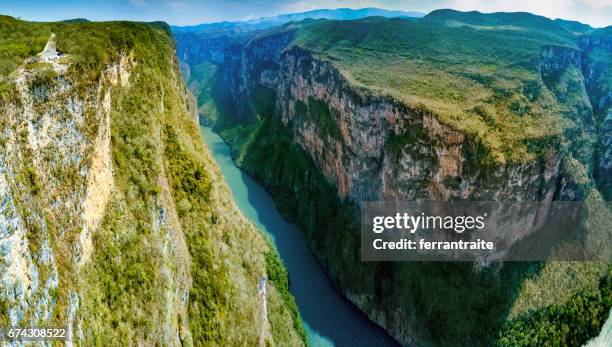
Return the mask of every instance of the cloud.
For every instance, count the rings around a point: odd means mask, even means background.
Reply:
[[[612,0],[551,0],[529,1],[516,1],[490,0],[486,1],[480,0],[454,0],[448,2],[450,7],[456,9],[465,11],[470,10],[477,10],[483,12],[527,12],[548,17],[553,19],[558,18],[581,21],[581,22],[600,27],[607,26],[612,24]]]
[[[142,8],[143,7],[147,7],[148,5],[146,1],[147,0],[130,0],[130,2],[133,6]]]
[[[351,8],[355,9],[367,7],[376,7],[388,9],[403,9],[418,10],[427,2],[419,1],[413,1],[373,0],[299,0],[297,1],[286,1],[280,9],[282,13],[301,12],[317,9]]]
[[[491,0],[487,1],[475,0],[456,0],[451,2],[451,7],[460,10],[477,10],[481,12],[527,12],[544,15],[551,18],[561,17],[570,13],[575,1],[573,0],[551,0],[529,1],[516,1],[511,3],[503,0]]]
[[[582,2],[588,6],[595,8],[612,8],[612,0],[582,0]]]

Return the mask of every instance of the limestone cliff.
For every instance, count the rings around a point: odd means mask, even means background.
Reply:
[[[612,196],[612,188],[610,180],[612,175],[612,91],[609,80],[612,75],[609,62],[609,58],[612,51],[612,35],[611,31],[608,27],[596,35],[586,36],[580,40],[580,45],[582,49],[582,70],[585,77],[585,82],[599,134],[599,138],[600,144],[597,152],[597,156],[595,168],[595,176],[600,186],[601,191],[609,201]]]
[[[207,345],[304,344],[303,332],[288,289],[270,286],[261,300],[257,281],[269,271],[270,261],[277,258],[271,245],[237,209],[219,171],[203,143],[197,123],[194,100],[182,83],[172,40],[165,24],[105,23],[28,23],[2,16],[3,35],[11,40],[14,56],[2,61],[0,122],[0,322],[7,326],[67,326],[71,345]],[[262,313],[270,323],[261,325]]]

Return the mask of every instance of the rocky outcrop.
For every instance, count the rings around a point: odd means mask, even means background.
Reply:
[[[331,183],[338,188],[338,195],[356,202],[389,199],[413,200],[418,198],[502,200],[513,199],[526,201],[552,199],[556,180],[559,174],[560,158],[553,153],[541,159],[528,163],[488,168],[478,164],[480,159],[474,151],[477,145],[473,139],[441,123],[428,111],[403,104],[389,97],[375,95],[353,88],[333,65],[314,58],[302,49],[295,47],[283,53],[278,80],[277,114],[285,125],[290,125],[296,142],[309,153]],[[323,109],[317,116],[315,108]]]
[[[236,44],[226,50],[222,76],[226,101],[234,107],[232,113],[242,122],[252,121],[257,113],[255,102],[245,102],[257,98],[262,86],[273,90],[276,115],[293,133],[295,142],[305,149],[330,182],[338,189],[338,196],[356,201],[390,198],[411,199],[426,197],[440,199],[520,200],[550,200],[554,196],[580,198],[559,169],[567,152],[574,152],[587,171],[604,181],[610,162],[608,94],[600,92],[598,80],[608,71],[601,64],[589,63],[589,52],[595,48],[607,50],[606,39],[582,39],[580,49],[549,45],[542,48],[539,65],[542,80],[560,102],[568,104],[565,116],[577,124],[578,132],[567,135],[577,138],[589,133],[590,140],[578,140],[569,148],[542,153],[533,161],[503,165],[483,165],[487,151],[474,139],[442,123],[427,110],[404,104],[392,98],[363,90],[349,81],[331,62],[321,59],[296,45],[288,45],[294,33],[289,30],[254,38],[242,47]],[[557,83],[569,84],[582,83],[574,88],[558,90]],[[599,151],[594,151],[594,141],[600,137]],[[567,74],[575,72],[582,75],[575,77]],[[312,114],[316,108],[321,114]]]
[[[225,51],[227,47],[227,36],[221,35],[221,36],[206,40],[200,43],[199,41],[194,39],[195,34],[189,33],[174,34],[184,36],[179,40],[177,40],[178,44],[177,49],[178,49],[178,53],[182,60],[188,63],[188,65],[194,66],[201,62],[206,60],[221,64],[224,60]]]
[[[90,173],[87,179],[86,195],[82,204],[82,217],[84,221],[83,229],[78,239],[81,245],[81,253],[79,261],[80,266],[91,257],[92,250],[92,234],[99,226],[106,210],[114,184],[111,150],[111,92],[110,88],[106,88],[103,98],[101,94],[103,85],[111,87],[119,86],[124,88],[128,87],[130,74],[134,64],[130,57],[123,55],[116,64],[111,65],[104,73],[98,87],[97,98],[100,99],[98,132],[93,141],[93,148],[90,160]]]
[[[306,151],[331,184],[337,188],[337,196],[356,202],[389,199],[402,199],[413,200],[419,198],[442,199],[517,200],[521,201],[550,200],[555,196],[560,175],[561,153],[550,152],[533,161],[506,165],[483,165],[483,150],[474,139],[442,123],[429,111],[402,103],[390,97],[369,92],[351,84],[334,65],[297,46],[284,49],[292,35],[290,31],[253,40],[242,49],[234,47],[225,54],[229,63],[225,65],[223,79],[227,97],[236,107],[234,113],[243,121],[254,120],[257,106],[244,100],[257,99],[263,87],[273,90],[276,116],[291,131],[294,141]],[[563,69],[563,64],[551,63],[547,69]],[[553,48],[542,56],[555,56]]]
[[[253,120],[257,112],[253,105],[246,101],[257,93],[256,86],[260,83],[276,91],[277,73],[281,59],[280,55],[290,42],[293,36],[293,31],[283,31],[276,34],[255,39],[245,46],[233,42],[226,50],[221,77],[221,83],[224,87],[223,96],[228,104],[232,108],[236,118],[244,122],[248,122]]]
[[[123,57],[100,75],[97,92],[84,96],[74,90],[75,86],[66,75],[70,64],[70,56],[60,56],[55,49],[55,35],[52,35],[40,57],[29,58],[16,70],[15,83],[18,98],[14,102],[1,105],[5,118],[1,128],[3,139],[0,180],[2,188],[3,209],[1,214],[3,254],[1,267],[4,271],[1,298],[9,307],[10,325],[34,325],[49,322],[58,300],[51,292],[58,290],[58,261],[70,262],[81,267],[90,258],[93,248],[91,240],[103,217],[114,184],[113,179],[110,142],[111,89],[127,86],[132,63],[128,57]],[[57,246],[51,247],[52,242],[56,245],[64,242],[66,248],[61,260],[57,258]],[[73,243],[68,240],[75,235],[79,235]]]
[[[9,308],[10,325],[51,325],[52,313],[58,309],[58,291],[68,292],[68,305],[65,313],[69,336],[74,340],[83,339],[83,317],[79,312],[83,293],[70,281],[59,282],[58,267],[68,267],[77,272],[90,262],[94,248],[92,239],[100,226],[115,187],[111,142],[111,115],[113,111],[113,94],[130,88],[130,75],[136,64],[131,54],[121,55],[116,62],[108,65],[101,73],[95,89],[82,93],[78,91],[79,83],[68,76],[71,56],[58,56],[53,35],[40,57],[29,58],[17,71],[15,83],[19,98],[14,102],[2,105],[6,116],[3,126],[3,150],[1,160],[0,182],[3,206],[1,211],[3,256],[1,265],[3,272],[1,299]],[[179,345],[178,335],[186,339],[189,334],[186,311],[190,282],[189,255],[166,178],[162,176],[159,181],[163,191],[159,204],[159,226],[175,232],[166,234],[164,260],[177,268],[177,278],[172,278],[174,269],[166,268],[164,273],[173,285],[168,291],[163,335],[168,345]],[[182,315],[182,322],[172,321]]]

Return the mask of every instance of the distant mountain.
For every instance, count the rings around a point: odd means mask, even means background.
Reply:
[[[394,11],[377,8],[366,8],[358,9],[340,8],[338,9],[321,9],[300,13],[287,14],[271,17],[267,17],[245,21],[207,23],[191,26],[171,26],[171,30],[177,42],[178,54],[184,69],[185,77],[189,80],[188,66],[194,67],[205,61],[216,63],[223,62],[225,49],[232,44],[243,44],[253,37],[273,27],[296,21],[328,19],[339,20],[351,20],[374,16],[392,18],[421,18],[425,14],[417,12]]]
[[[267,17],[257,20],[249,21],[252,23],[270,23],[274,25],[282,24],[291,21],[298,21],[309,18],[314,19],[325,19],[350,20],[373,16],[388,17],[414,17],[419,18],[424,16],[425,14],[418,12],[414,12],[396,11],[377,8],[364,8],[360,9],[340,8],[331,10],[327,9],[319,9],[301,13],[289,14],[272,17]]]
[[[287,14],[244,21],[207,23],[191,26],[172,26],[172,30],[176,32],[191,32],[209,29],[229,29],[237,27],[249,28],[251,30],[263,29],[278,25],[281,25],[291,21],[298,21],[310,18],[313,19],[326,19],[347,20],[358,19],[371,16],[390,17],[388,18],[399,17],[410,17],[419,18],[424,16],[424,13],[416,12],[396,11],[377,8],[364,8],[360,9],[340,8],[338,9],[320,9],[299,13]]]
[[[591,32],[594,30],[590,25],[585,24],[575,21],[566,20],[562,19],[555,19],[554,22],[565,28],[575,34],[583,34]]]
[[[69,19],[61,21],[64,23],[86,23],[91,22],[91,21],[85,18],[73,18],[75,19]]]
[[[562,25],[545,17],[524,12],[507,12],[483,13],[476,11],[463,12],[447,9],[434,10],[422,19],[425,21],[438,23],[448,27],[468,27],[473,29],[488,30],[525,31],[532,34],[537,33],[544,35],[555,35],[566,36],[569,34]]]

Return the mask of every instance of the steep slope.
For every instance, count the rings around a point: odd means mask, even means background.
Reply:
[[[194,102],[181,80],[168,25],[161,23],[143,24],[124,22],[98,23],[29,23],[1,16],[0,107],[3,115],[0,121],[0,231],[2,284],[0,288],[0,321],[5,326],[67,326],[73,343],[87,345],[254,345],[259,344],[300,345],[305,342],[300,320],[283,276],[287,276],[270,243],[239,213],[223,180],[199,134]],[[271,275],[282,280],[267,285],[265,297],[258,295],[258,281]]]
[[[593,111],[600,136],[596,154],[597,158],[594,175],[604,196],[607,200],[612,200],[612,68],[610,64],[612,57],[612,26],[597,31],[580,39],[580,46],[583,51],[583,74],[585,78],[586,86],[593,109]]]
[[[233,148],[236,162],[268,187],[287,216],[302,228],[314,253],[342,292],[404,345],[524,345],[545,343],[577,345],[598,334],[612,303],[610,283],[612,267],[606,263],[567,263],[563,262],[498,264],[483,268],[466,263],[363,263],[359,257],[358,211],[361,201],[395,199],[532,201],[583,200],[596,205],[607,194],[601,183],[601,154],[607,150],[605,127],[593,104],[593,90],[605,85],[594,81],[588,71],[590,51],[584,43],[596,40],[599,52],[608,50],[599,38],[607,29],[579,36],[560,23],[528,14],[494,14],[436,11],[420,20],[371,18],[355,21],[308,21],[271,29],[225,51],[223,64],[213,68],[206,85],[208,107],[204,116],[216,121],[216,127]],[[610,212],[598,209],[590,226],[609,237]],[[591,71],[605,71],[607,54],[598,53],[599,67]]]

